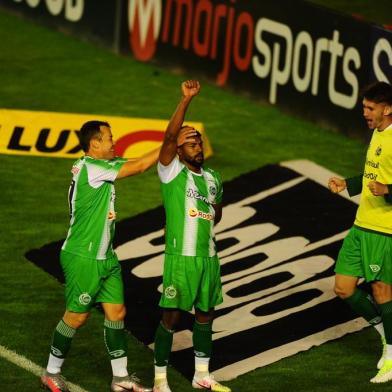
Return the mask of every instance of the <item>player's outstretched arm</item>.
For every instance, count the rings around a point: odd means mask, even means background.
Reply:
[[[157,162],[159,154],[160,148],[157,148],[148,153],[147,153],[139,158],[129,160],[123,164],[117,175],[116,179],[119,179],[135,175],[142,173],[152,166]]]
[[[198,81],[192,80],[187,80],[181,84],[182,92],[182,97],[167,127],[159,156],[159,161],[165,166],[169,165],[176,155],[177,151],[177,139],[183,123],[187,109],[193,97],[200,93],[200,85]]]
[[[339,193],[346,189],[347,187],[346,181],[344,179],[336,177],[331,177],[328,182],[328,188],[334,193]]]

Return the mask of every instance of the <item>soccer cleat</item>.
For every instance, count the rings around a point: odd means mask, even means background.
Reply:
[[[383,383],[392,380],[392,360],[390,360],[386,359],[382,368],[378,371],[377,375],[370,380],[370,382],[375,383]]]
[[[215,380],[213,375],[211,374],[207,374],[207,375],[203,377],[198,377],[195,373],[195,375],[192,381],[192,387],[198,389],[208,389],[212,391],[219,392],[231,392],[231,389],[221,384]]]
[[[46,372],[41,376],[41,382],[43,387],[53,392],[69,392],[65,379],[61,374],[62,373],[53,374],[48,372],[48,371],[44,371]]]
[[[111,390],[115,392],[131,391],[140,392],[151,392],[152,390],[153,389],[149,388],[143,386],[139,383],[140,381],[133,373],[131,376],[119,377],[113,376],[113,379],[111,385]]]
[[[385,337],[382,337],[382,346],[383,344],[382,354],[377,364],[377,369],[381,369],[383,367],[385,359],[386,353],[386,342]]]
[[[159,383],[154,384],[153,391],[154,392],[171,392],[171,390],[166,380],[165,382]]]

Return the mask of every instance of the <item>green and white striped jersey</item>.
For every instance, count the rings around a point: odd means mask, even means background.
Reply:
[[[62,247],[62,249],[71,253],[90,258],[103,260],[110,257],[114,254],[112,243],[114,235],[116,212],[115,214],[115,194],[114,181],[120,168],[127,160],[119,157],[111,160],[101,160],[85,156],[76,161],[73,166],[71,171],[73,176],[69,190],[70,226],[67,237]]]
[[[158,172],[161,182],[161,187],[166,216],[166,228],[165,232],[166,240],[165,253],[189,256],[212,257],[216,255],[216,249],[213,229],[214,225],[215,212],[213,205],[222,202],[222,183],[220,175],[211,169],[203,168],[200,174],[192,172],[176,157],[167,167],[158,162]]]

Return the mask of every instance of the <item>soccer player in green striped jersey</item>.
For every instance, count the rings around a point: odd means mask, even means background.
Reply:
[[[336,264],[335,291],[338,296],[346,301],[353,309],[367,320],[380,333],[383,344],[383,354],[377,365],[379,370],[376,376],[371,379],[371,383],[382,383],[392,380],[392,184],[392,86],[384,82],[376,82],[365,89],[363,93],[363,114],[369,128],[374,130],[368,149],[365,164],[364,173],[356,177],[345,179],[334,177],[330,179],[328,185],[332,192],[337,193],[347,189],[350,196],[361,194],[360,202],[354,224],[344,241]],[[373,296],[369,295],[364,291],[357,287],[359,278],[364,278],[366,282],[371,282]]]
[[[104,327],[104,339],[110,359],[113,375],[111,387],[112,391],[151,391],[151,388],[142,387],[136,378],[128,375],[126,338],[124,330],[124,319],[126,311],[124,303],[121,268],[112,246],[116,218],[114,181],[141,173],[157,162],[159,148],[137,159],[128,160],[114,157],[114,142],[109,124],[101,121],[89,121],[83,125],[79,134],[80,144],[86,154],[74,163],[72,170],[72,179],[69,191],[70,225],[67,237],[62,247],[60,259],[65,278],[66,311],[54,331],[47,368],[41,379],[43,386],[52,391],[68,391],[66,383],[61,374],[61,368],[68,352],[75,332],[86,322],[92,307],[97,302],[101,303],[105,314]]]
[[[200,88],[199,81],[188,80],[182,84],[182,97],[168,125],[159,155],[158,170],[166,216],[165,237],[165,254],[163,278],[163,291],[160,302],[163,312],[162,319],[156,331],[155,346],[155,369],[154,392],[171,392],[167,380],[167,365],[172,345],[174,330],[179,321],[182,311],[195,310],[195,320],[193,330],[193,341],[195,357],[195,373],[192,383],[194,388],[225,392],[230,392],[229,388],[217,382],[209,372],[209,364],[212,348],[212,324],[214,307],[222,302],[222,295],[219,260],[217,256],[214,235],[214,225],[220,220],[222,213],[222,181],[218,173],[204,166],[203,143],[200,133],[187,126],[183,126],[186,111],[193,97],[199,94]]]

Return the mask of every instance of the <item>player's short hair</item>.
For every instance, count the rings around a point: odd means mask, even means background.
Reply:
[[[99,138],[101,135],[100,126],[110,127],[109,123],[101,121],[93,120],[94,121],[89,121],[82,125],[82,126],[78,134],[80,144],[84,152],[87,152],[89,149],[91,139],[95,138]]]
[[[385,82],[375,82],[365,87],[362,92],[362,96],[366,99],[372,102],[379,103],[385,103],[392,106],[392,86]]]

